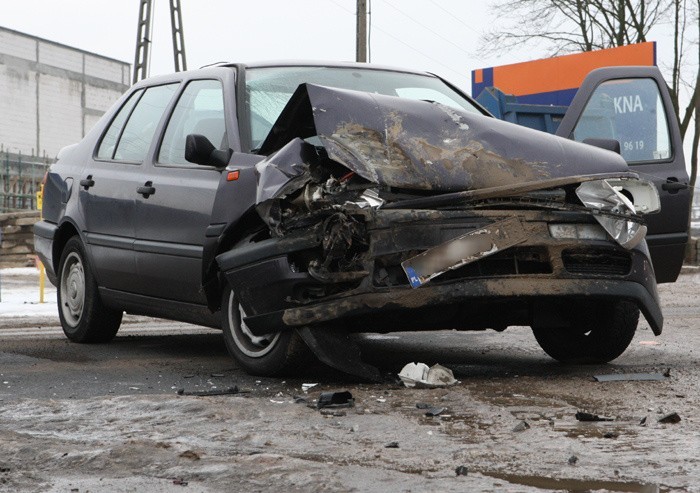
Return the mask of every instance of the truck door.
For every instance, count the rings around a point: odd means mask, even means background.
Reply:
[[[612,139],[619,141],[621,154],[635,173],[656,183],[661,201],[661,209],[659,213],[646,216],[648,228],[647,239],[658,283],[676,281],[681,268],[688,236],[689,217],[692,192],[689,187],[679,127],[665,82],[657,67],[608,67],[592,71],[584,81],[567,111],[557,131],[557,135],[582,142],[589,138]]]

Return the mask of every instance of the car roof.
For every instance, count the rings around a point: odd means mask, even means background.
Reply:
[[[433,74],[428,72],[411,70],[403,68],[381,65],[353,62],[298,60],[282,60],[278,61],[263,61],[243,63],[221,62],[195,69],[182,72],[153,76],[138,82],[135,86],[147,86],[188,79],[194,77],[200,77],[207,74],[214,75],[222,70],[227,70],[233,68],[247,69],[281,67],[322,67],[356,69],[397,72],[432,77],[437,77]]]

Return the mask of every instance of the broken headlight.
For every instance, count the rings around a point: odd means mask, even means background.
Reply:
[[[644,180],[615,179],[584,182],[577,188],[576,193],[578,197],[587,208],[604,212],[608,212],[615,215],[597,214],[593,215],[599,224],[622,246],[627,249],[633,248],[644,239],[647,229],[636,216],[639,213],[657,212],[660,208],[658,192],[652,183]]]

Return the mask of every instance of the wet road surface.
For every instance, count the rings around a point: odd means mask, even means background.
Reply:
[[[52,319],[25,320],[22,324],[0,323],[0,491],[169,491],[186,481],[188,491],[313,491],[700,491],[700,306],[696,300],[700,276],[686,273],[678,284],[661,286],[666,323],[663,335],[657,339],[643,322],[628,351],[610,365],[562,366],[542,353],[528,328],[511,328],[505,332],[368,334],[360,338],[365,359],[394,374],[407,362],[440,363],[453,369],[459,383],[447,389],[407,389],[390,379],[384,384],[365,384],[318,365],[291,379],[254,378],[241,372],[226,353],[220,332],[187,325],[131,317],[112,344],[87,346],[68,343]],[[355,398],[355,407],[322,412],[313,406],[321,391],[349,390]],[[669,374],[660,381],[595,382],[592,375],[642,373]],[[225,389],[238,386],[239,394],[199,397],[177,393]],[[575,418],[580,410],[613,420],[583,423]],[[676,423],[662,423],[658,420],[675,412],[681,419]],[[429,417],[419,403],[442,411]],[[307,392],[302,391],[302,383],[319,383]]]

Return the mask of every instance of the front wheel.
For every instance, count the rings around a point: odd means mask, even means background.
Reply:
[[[626,301],[615,301],[595,304],[577,305],[572,316],[577,318],[567,327],[532,327],[533,333],[538,343],[549,356],[563,363],[581,363],[585,364],[606,363],[613,360],[621,355],[631,343],[637,327],[639,318],[639,310],[633,303]]]
[[[237,361],[241,368],[250,374],[262,376],[277,376],[297,372],[302,369],[308,364],[310,357],[309,349],[295,330],[287,330],[262,336],[253,335],[242,319],[247,315],[231,288],[227,287],[223,292],[222,307],[223,329],[226,347],[233,358]]]
[[[108,342],[117,334],[122,318],[122,312],[105,307],[100,298],[96,282],[86,258],[85,250],[79,238],[75,236],[68,240],[62,252],[59,265],[59,281],[57,295],[59,316],[64,333],[71,341],[81,343],[95,343]]]

